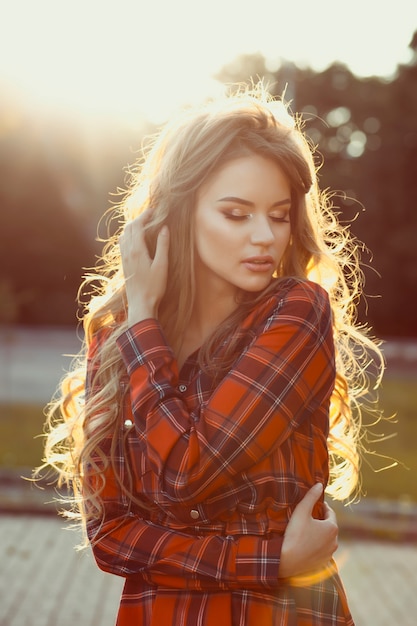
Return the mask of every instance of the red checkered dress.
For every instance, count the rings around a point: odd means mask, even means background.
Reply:
[[[344,591],[335,566],[326,578],[300,584],[277,578],[284,531],[295,506],[314,483],[328,481],[328,410],[335,374],[331,314],[327,293],[315,283],[291,280],[257,307],[236,331],[240,337],[239,352],[230,371],[218,381],[200,370],[194,353],[179,372],[176,361],[156,319],[143,320],[122,334],[117,342],[127,369],[125,402],[120,413],[119,438],[113,442],[117,449],[117,472],[123,483],[129,473],[133,478],[135,501],[130,503],[113,472],[108,470],[104,493],[105,517],[102,523],[89,523],[87,530],[99,568],[126,578],[117,621],[118,626],[322,626],[353,625]],[[110,454],[111,436],[102,445],[101,453]],[[100,383],[89,368],[90,389]],[[313,513],[317,517],[324,515],[321,502]],[[221,357],[223,346],[219,346],[216,356]],[[91,348],[99,347],[100,335]],[[98,453],[95,462],[102,464]]]

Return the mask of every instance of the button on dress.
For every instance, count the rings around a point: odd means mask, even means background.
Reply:
[[[117,343],[127,371],[127,389],[122,406],[115,467],[105,467],[106,484],[102,493],[105,515],[102,521],[88,522],[87,530],[98,567],[126,579],[117,621],[118,626],[324,626],[353,625],[343,587],[335,564],[310,579],[279,579],[279,561],[284,532],[295,506],[315,482],[327,483],[329,473],[327,447],[329,403],[335,380],[334,348],[330,306],[326,292],[315,283],[289,279],[255,308],[235,331],[239,340],[239,351],[230,370],[218,381],[199,369],[196,353],[180,369],[156,319],[143,320],[119,336]],[[114,442],[109,435],[85,476],[95,485],[97,473]],[[90,391],[101,386],[90,364],[87,378]],[[92,357],[106,333],[98,333],[90,348]],[[320,501],[312,514],[323,519],[324,507]],[[134,498],[130,500],[121,484],[132,485]],[[221,356],[223,346],[219,345],[215,356]],[[133,426],[126,431],[124,424],[132,422]]]

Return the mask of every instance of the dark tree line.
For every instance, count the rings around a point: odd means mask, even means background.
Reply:
[[[389,81],[378,78],[359,79],[344,66],[336,64],[319,73],[286,62],[272,75],[261,56],[241,57],[223,70],[219,78],[225,82],[238,82],[257,75],[269,78],[277,95],[281,95],[286,85],[286,99],[291,101],[291,109],[303,115],[306,130],[324,163],[320,171],[321,186],[336,192],[334,205],[358,239],[366,243],[373,256],[363,254],[369,322],[380,336],[417,336],[417,36],[411,44],[415,54],[409,65],[399,67],[396,76]],[[153,129],[145,126],[135,132],[115,125],[92,128],[78,125],[73,121],[36,120],[16,102],[3,98],[0,107],[0,323],[37,324],[74,324],[76,320],[76,294],[84,268],[93,265],[101,246],[95,241],[97,221],[112,201],[111,193],[124,185],[124,167],[135,160],[135,149],[139,147],[143,135]],[[375,270],[366,269],[369,263]]]
[[[111,194],[124,185],[124,167],[134,159],[133,140],[124,128],[95,128],[83,126],[74,120],[55,120],[35,119],[16,102],[0,108],[0,230],[1,234],[0,259],[0,322],[30,325],[75,325],[78,312],[76,301],[81,279],[86,270],[94,265],[102,247],[97,238],[106,235],[105,223],[98,228],[100,217],[111,205]]]
[[[409,65],[398,67],[396,76],[390,81],[375,78],[361,79],[353,75],[345,66],[336,64],[321,73],[300,69],[292,64],[284,64],[273,74],[267,72],[263,57],[243,57],[224,69],[220,78],[226,82],[237,82],[246,80],[245,68],[251,67],[252,76],[267,76],[273,86],[274,95],[282,95],[285,88],[285,99],[290,102],[291,109],[304,115],[305,129],[313,144],[318,146],[319,159],[324,163],[319,173],[321,187],[336,192],[333,202],[343,221],[350,223],[353,234],[366,245],[370,252],[362,254],[367,298],[360,310],[361,319],[367,318],[381,336],[417,336],[417,32],[410,45],[415,56]]]

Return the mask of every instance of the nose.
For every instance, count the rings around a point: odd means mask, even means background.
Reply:
[[[258,245],[271,245],[274,241],[274,235],[271,226],[267,217],[263,216],[254,216],[251,226],[252,226],[251,233],[251,243]]]

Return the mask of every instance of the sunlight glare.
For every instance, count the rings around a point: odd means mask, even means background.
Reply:
[[[333,0],[322,0],[318,7],[305,0],[283,7],[274,0],[258,0],[256,12],[238,0],[214,0],[207,2],[156,0],[145,5],[141,0],[120,0],[116,3],[74,0],[70,4],[51,0],[16,0],[9,2],[0,27],[0,83],[5,82],[25,94],[31,106],[63,110],[92,117],[116,116],[132,124],[140,115],[160,124],[179,105],[214,95],[222,88],[213,77],[224,66],[243,54],[262,54],[268,71],[275,71],[283,59],[320,71],[336,60],[343,62],[359,75],[391,75],[398,63],[409,60],[408,45],[417,23],[417,3],[408,4],[408,0],[397,0],[396,11],[377,2],[350,1],[349,10],[342,11]]]

